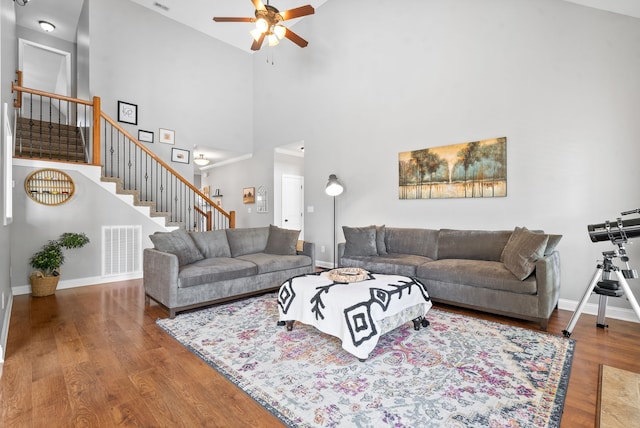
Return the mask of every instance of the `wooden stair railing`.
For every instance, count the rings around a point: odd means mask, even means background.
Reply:
[[[13,153],[17,157],[26,157],[35,159],[69,161],[60,152],[54,153],[52,142],[56,140],[55,132],[62,133],[59,129],[66,125],[61,122],[73,122],[82,132],[82,143],[85,155],[75,161],[101,166],[103,179],[107,181],[117,181],[124,193],[135,193],[138,201],[145,205],[152,206],[152,215],[161,215],[167,217],[169,224],[192,230],[205,230],[235,228],[235,211],[227,212],[185,179],[165,162],[141,143],[101,110],[99,97],[94,97],[92,101],[88,101],[41,91],[21,86],[21,73],[18,73],[18,83],[12,81],[12,92],[17,93],[17,98],[13,104],[20,118],[25,107],[22,102],[24,93],[30,96],[28,122],[31,129],[35,122],[45,122],[47,126],[37,125],[48,133],[48,141],[40,141],[34,151],[33,142],[24,153],[20,142],[20,153]],[[37,97],[39,108],[37,112],[38,120],[34,119],[33,106],[33,96]],[[51,120],[53,115],[57,116],[58,124]],[[49,118],[43,105],[48,105]],[[78,106],[82,106],[83,110],[78,111]]]

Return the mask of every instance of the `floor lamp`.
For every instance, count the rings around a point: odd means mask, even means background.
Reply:
[[[343,193],[344,189],[342,185],[337,178],[336,174],[330,174],[328,182],[325,188],[325,193],[328,195],[333,197],[333,258],[333,268],[336,268],[336,196],[337,196]]]

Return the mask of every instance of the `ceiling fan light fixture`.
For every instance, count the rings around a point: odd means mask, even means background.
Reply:
[[[205,166],[209,164],[210,162],[210,160],[206,158],[204,154],[200,154],[199,157],[194,159],[194,163],[197,165],[201,166]]]
[[[262,33],[266,32],[269,26],[269,24],[266,19],[262,18],[258,18],[256,21],[256,29],[257,29]]]
[[[257,28],[254,29],[249,32],[255,41],[259,41],[263,34],[263,31],[261,31]]]
[[[273,31],[273,32],[277,37],[280,40],[284,38],[287,30],[286,27],[285,27],[281,25],[275,25]]]
[[[277,36],[274,34],[272,33],[267,36],[268,44],[270,46],[275,46],[279,44],[279,40]]]

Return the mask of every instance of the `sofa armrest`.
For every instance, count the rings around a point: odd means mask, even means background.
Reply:
[[[303,246],[303,250],[301,251],[297,251],[298,256],[299,255],[305,255],[310,257],[312,262],[312,271],[315,271],[316,266],[315,263],[316,262],[315,257],[315,243],[304,241]]]
[[[543,258],[537,262],[535,271],[537,286],[539,309],[539,314],[541,318],[548,318],[558,303],[560,291],[560,256],[558,251],[554,251],[553,253]]]
[[[339,267],[342,267],[342,263],[341,260],[344,256],[344,255],[346,244],[345,242],[340,242],[342,243],[338,243],[337,248],[336,260]]]
[[[179,265],[177,256],[173,254],[159,251],[152,248],[145,248],[143,254],[143,282],[145,293],[155,300],[169,308],[174,308],[177,304],[177,296]]]

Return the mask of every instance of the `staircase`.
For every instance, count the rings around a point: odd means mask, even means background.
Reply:
[[[156,211],[156,203],[153,201],[143,201],[140,197],[140,191],[136,190],[128,190],[124,188],[123,181],[121,178],[107,177],[103,176],[99,179],[104,183],[115,183],[115,193],[121,195],[131,195],[133,198],[132,204],[138,207],[149,207],[149,217],[154,218],[160,218],[164,220],[164,226],[168,228],[185,228],[186,225],[183,223],[171,221],[171,212],[162,212]]]
[[[86,162],[87,158],[84,149],[85,145],[83,139],[87,132],[86,128],[82,130],[75,126],[42,121],[19,116],[16,122],[15,157],[57,160],[69,162]]]
[[[16,114],[15,145],[14,157],[28,160],[81,163],[101,167],[101,183],[114,183],[117,195],[132,195],[134,205],[159,222],[164,218],[165,228],[179,227],[190,231],[235,228],[235,211],[227,212],[176,172],[172,167],[141,143],[101,110],[99,96],[90,101],[77,99],[23,87],[19,84],[12,83],[12,92],[17,94],[14,104]],[[67,125],[68,121],[80,126]]]

